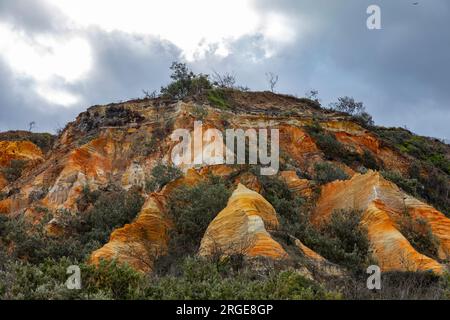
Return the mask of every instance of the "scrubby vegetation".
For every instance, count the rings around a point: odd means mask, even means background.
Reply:
[[[353,116],[353,119],[358,122],[363,126],[370,127],[374,125],[374,122],[371,115],[367,112],[363,103],[361,102],[356,102],[353,97],[346,96],[338,98],[338,102],[331,104],[331,108],[343,112],[347,113]]]
[[[210,104],[219,108],[219,109],[226,110],[230,109],[230,102],[229,102],[226,94],[225,89],[213,89],[208,91],[208,95],[207,97]]]
[[[0,141],[29,141],[33,143],[39,147],[44,153],[48,152],[52,148],[55,141],[55,136],[48,133],[37,133],[26,131],[10,131],[6,132],[0,133]]]
[[[360,165],[363,165],[364,161],[361,156],[361,155],[354,151],[347,149],[345,145],[338,141],[333,133],[327,131],[322,128],[319,123],[315,122],[313,124],[305,127],[305,129],[307,132],[315,141],[320,150],[324,153],[326,160],[335,161],[340,161],[346,164],[346,165],[356,167]]]
[[[94,250],[106,243],[112,231],[132,221],[142,207],[143,199],[137,192],[132,190],[127,192],[122,191],[94,192],[85,189],[81,202],[82,202],[87,212],[72,214],[66,211],[61,211],[56,214],[59,224],[65,228],[64,235],[60,237],[55,237],[48,234],[46,227],[53,215],[44,208],[36,208],[43,217],[36,224],[23,214],[8,218],[4,217],[1,221],[0,250],[9,248],[9,255],[18,259],[27,261],[34,264],[49,259],[57,260],[66,257],[70,257],[80,262]]]
[[[413,134],[408,130],[400,128],[390,128],[376,127],[375,131],[384,143],[397,151],[415,159],[411,164],[409,171],[406,176],[398,173],[388,173],[384,176],[400,185],[403,189],[414,196],[421,198],[449,216],[450,212],[450,147],[436,139],[421,137]]]
[[[25,168],[27,164],[26,160],[13,159],[7,167],[0,169],[3,175],[6,179],[9,182],[13,182],[19,179],[22,175],[22,173]]]
[[[315,166],[315,173],[314,180],[315,180],[321,184],[325,184],[336,180],[345,180],[349,179],[349,177],[343,170],[336,166],[331,163],[325,162],[321,162],[323,163],[317,163]]]
[[[368,266],[370,261],[369,242],[367,236],[367,231],[361,225],[361,219],[362,213],[354,210],[349,210],[345,211],[341,210],[333,213],[329,222],[321,228],[326,240],[318,243],[319,251],[331,261],[346,267],[351,270],[360,271]]]
[[[336,293],[328,291],[323,287],[293,271],[278,271],[269,268],[264,272],[256,274],[248,270],[235,273],[227,262],[218,265],[210,261],[200,258],[187,257],[179,265],[178,275],[153,276],[147,277],[134,271],[125,265],[119,265],[113,262],[109,263],[103,262],[97,267],[80,264],[83,285],[81,290],[68,290],[65,286],[67,268],[72,262],[66,258],[58,261],[48,260],[36,265],[18,262],[7,262],[0,270],[0,299],[147,299],[243,299],[247,300],[264,299],[335,299],[341,296]]]
[[[170,68],[172,71],[171,79],[174,81],[167,86],[161,88],[161,93],[162,97],[172,99],[181,100],[189,96],[193,96],[201,93],[205,90],[210,89],[212,86],[208,78],[208,75],[200,74],[194,74],[184,63],[174,62]]]
[[[368,264],[370,260],[369,246],[367,236],[367,231],[361,227],[360,223],[361,217],[361,213],[353,210],[336,212],[331,216],[330,221],[319,228],[313,226],[310,221],[311,203],[292,193],[287,186],[284,181],[277,178],[269,177],[261,178],[263,186],[263,194],[268,201],[273,205],[280,217],[280,221],[283,231],[301,240],[304,244],[320,254],[332,262],[342,265],[355,272],[361,272]]]
[[[206,181],[200,182],[193,186],[181,186],[172,192],[168,202],[168,212],[173,221],[174,225],[171,236],[169,255],[177,260],[187,255],[194,255],[198,250],[202,238],[209,224],[221,210],[225,208],[229,197],[231,193],[229,186],[219,178],[212,176]]]
[[[400,230],[402,234],[407,238],[410,243],[417,251],[422,253],[434,259],[439,260],[438,253],[439,244],[439,240],[433,234],[431,228],[429,224],[426,220],[419,218],[415,219],[405,212],[400,222]]]
[[[176,179],[181,178],[182,174],[181,170],[174,166],[170,164],[165,164],[161,162],[154,166],[151,172],[151,176],[146,182],[146,192],[153,192],[158,190],[168,183]]]

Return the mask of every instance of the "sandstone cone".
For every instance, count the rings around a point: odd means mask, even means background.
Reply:
[[[431,270],[441,274],[445,269],[440,263],[416,251],[405,237],[400,232],[397,224],[402,216],[408,213],[415,218],[424,218],[429,224],[433,233],[440,241],[439,253],[443,259],[448,259],[449,255],[450,220],[444,214],[401,191],[396,185],[385,180],[378,172],[370,171],[366,174],[357,174],[351,180],[343,181],[335,181],[324,186],[312,218],[313,223],[317,224],[326,223],[330,216],[335,210],[356,209],[364,212],[362,222],[367,228],[374,256],[382,269],[386,271],[424,271]]]
[[[258,193],[247,188],[240,183],[229,199],[227,207],[221,211],[209,226],[202,240],[199,253],[206,256],[219,252],[228,255],[240,253],[250,257],[267,257],[277,259],[287,258],[287,254],[280,244],[273,239],[267,231],[278,228],[278,219],[276,213],[271,204]]]

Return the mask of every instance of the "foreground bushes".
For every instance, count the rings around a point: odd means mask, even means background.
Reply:
[[[430,273],[394,272],[382,273],[382,290],[367,290],[366,282],[367,277],[362,275],[326,279],[322,284],[308,279],[293,270],[282,271],[269,267],[256,272],[246,268],[235,273],[227,262],[219,264],[197,257],[187,257],[179,265],[177,275],[160,276],[156,274],[147,276],[136,272],[127,266],[111,262],[103,262],[97,267],[80,264],[82,290],[68,290],[65,284],[68,277],[66,273],[67,267],[73,264],[69,259],[49,260],[36,265],[22,262],[11,261],[0,267],[0,299],[121,299],[225,299],[229,300],[240,299],[246,300],[285,299],[444,299],[450,298],[450,275],[439,277]]]
[[[176,277],[172,275],[162,276],[155,275],[147,277],[134,271],[125,265],[120,265],[114,262],[109,263],[103,262],[97,267],[80,264],[82,286],[82,290],[68,290],[65,285],[67,277],[66,270],[71,263],[68,259],[54,260],[49,260],[37,265],[32,265],[27,263],[13,262],[8,263],[5,268],[0,269],[0,299],[154,299],[312,299],[340,298],[338,294],[329,292],[321,286],[293,271],[277,271],[270,268],[263,274],[247,270],[234,274],[227,265],[218,265],[201,258],[188,257],[180,263],[180,274]]]
[[[296,272],[289,270],[285,271],[267,270],[266,274],[262,275],[249,270],[244,270],[237,273],[230,272],[227,265],[219,266],[205,259],[188,257],[182,264],[181,274],[177,277],[172,276],[156,277],[152,278],[146,292],[146,296],[151,299],[217,299],[236,300],[285,299],[319,299],[336,298],[340,296],[328,292],[318,284],[305,278]]]

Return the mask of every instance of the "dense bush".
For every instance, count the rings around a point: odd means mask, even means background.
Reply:
[[[100,193],[96,192],[90,196],[94,201],[92,208],[88,210],[85,214],[74,217],[69,217],[69,224],[79,237],[83,244],[96,243],[103,244],[107,242],[112,231],[117,228],[131,222],[137,215],[140,211],[144,201],[143,197],[136,190],[132,189],[129,191],[124,191],[120,190]]]
[[[83,251],[83,247],[80,241],[71,237],[54,238],[47,235],[45,229],[46,225],[50,219],[50,215],[48,213],[38,224],[34,224],[28,220],[22,214],[15,217],[8,218],[2,221],[2,232],[0,236],[0,247],[9,248],[9,256],[13,258],[29,261],[31,263],[39,263],[47,259],[59,259],[63,257],[73,257],[76,259],[82,259],[81,255]]]
[[[219,109],[226,110],[230,109],[230,104],[227,97],[226,92],[224,89],[212,89],[208,91],[208,95],[207,97],[210,104],[219,108]]]
[[[183,175],[181,170],[174,166],[170,164],[163,164],[161,162],[154,166],[151,172],[151,178],[146,181],[146,192],[153,192],[158,190],[168,183],[179,178]]]
[[[268,267],[265,272],[255,272],[250,269],[244,269],[234,273],[226,261],[220,265],[198,257],[187,257],[180,263],[178,276],[173,275],[159,276],[155,274],[149,277],[145,277],[125,265],[121,265],[114,262],[101,262],[98,267],[80,264],[82,290],[68,290],[65,285],[67,279],[66,268],[74,263],[68,259],[47,260],[39,264],[33,265],[25,262],[11,261],[0,267],[0,299],[121,299],[234,299],[253,300],[276,299],[282,300],[306,299],[448,299],[450,295],[450,275],[439,277],[431,273],[395,272],[382,273],[382,290],[368,291],[366,285],[367,276],[342,277],[329,279],[322,285],[306,278],[292,270],[279,271]]]
[[[114,262],[109,262],[101,261],[99,266],[87,265],[83,263],[79,264],[66,258],[58,260],[49,259],[37,264],[31,264],[26,262],[14,261],[9,261],[0,271],[0,299],[43,299],[47,300],[74,299],[132,299],[145,298],[140,288],[147,285],[143,276],[125,265],[121,265]],[[67,275],[67,268],[74,264],[80,266],[82,290],[69,290],[65,283],[69,275]]]
[[[382,285],[380,290],[368,290],[366,284],[367,278],[366,274],[357,275],[353,277],[344,277],[339,279],[335,279],[333,284],[329,283],[329,288],[339,288],[339,291],[345,299],[358,300],[427,300],[450,299],[450,276],[447,274],[441,277],[429,272],[383,272],[381,276]]]
[[[170,68],[172,71],[171,79],[174,81],[167,86],[161,88],[161,95],[166,98],[180,100],[192,95],[196,95],[201,93],[205,90],[211,89],[212,85],[208,79],[208,75],[199,74],[195,74],[188,68],[186,64],[177,62],[173,62]]]
[[[112,231],[132,221],[142,207],[143,199],[138,193],[132,190],[127,192],[122,191],[110,192],[105,192],[98,195],[91,195],[90,199],[94,202],[92,207],[82,214],[73,214],[63,211],[57,213],[58,220],[65,228],[65,235],[57,237],[47,235],[46,227],[53,215],[43,209],[44,216],[37,224],[30,221],[22,214],[13,217],[2,219],[0,223],[0,245],[10,248],[10,256],[19,259],[28,261],[34,264],[40,263],[47,259],[59,260],[63,257],[68,257],[74,260],[83,261],[91,252],[107,242]]]
[[[363,166],[368,169],[377,170],[381,169],[380,168],[380,166],[377,160],[371,151],[367,150],[364,150],[362,157],[361,156]]]
[[[314,124],[305,127],[305,129],[310,136],[315,140],[315,142],[319,148],[324,154],[327,160],[341,161],[350,166],[354,165],[356,163],[362,163],[361,157],[358,153],[348,150],[345,145],[338,141],[335,136],[331,133],[326,131],[317,123],[312,123]]]
[[[430,257],[434,259],[439,260],[438,255],[439,239],[434,236],[432,232],[431,228],[429,224],[426,220],[419,218],[415,219],[405,212],[403,219],[401,219],[400,224],[400,230],[402,234],[406,237],[411,244],[417,251]]]
[[[321,162],[323,163],[317,163],[315,166],[315,171],[314,180],[320,183],[320,184],[324,184],[337,180],[345,180],[349,179],[349,177],[343,170],[336,166],[331,163],[325,162]]]
[[[335,299],[340,297],[338,293],[328,291],[318,284],[305,278],[296,272],[288,270],[284,271],[269,270],[264,274],[256,274],[249,270],[233,273],[228,266],[224,265],[219,266],[207,260],[200,258],[186,257],[180,264],[180,274],[176,277],[172,275],[162,276],[153,275],[149,278],[138,273],[125,265],[102,261],[99,266],[90,266],[80,263],[82,290],[68,290],[65,285],[67,267],[73,263],[69,259],[49,260],[36,265],[20,262],[8,262],[4,268],[0,269],[0,299],[121,299],[230,299]]]
[[[405,178],[400,172],[396,171],[381,171],[381,173],[385,179],[392,181],[394,183],[406,192],[414,196],[416,196],[417,195],[418,183],[417,179],[413,179]]]
[[[320,235],[316,234],[315,237],[310,237],[307,242],[312,248],[331,261],[338,264],[346,267],[350,270],[357,271],[363,270],[370,263],[369,242],[367,236],[367,230],[361,226],[361,212],[353,210],[341,210],[333,213],[329,222],[322,227]]]
[[[217,177],[210,177],[208,181],[202,182],[193,186],[182,186],[173,191],[170,196],[168,202],[168,211],[173,220],[174,228],[172,235],[171,248],[183,255],[196,252],[200,244],[200,242],[209,224],[220,211],[225,208],[231,193],[226,184]]]
[[[3,174],[7,181],[12,182],[16,181],[17,180],[21,177],[22,173],[25,168],[27,164],[27,161],[23,160],[13,159],[8,166],[2,169],[1,170]]]
[[[286,183],[276,176],[259,176],[259,180],[262,186],[262,194],[266,200],[270,202],[276,211],[280,218],[281,225],[291,225],[300,220],[300,212],[305,200],[297,195],[290,191]]]
[[[290,270],[278,272],[274,270],[265,275],[257,275],[249,270],[242,270],[238,273],[221,272],[224,266],[219,267],[215,264],[205,259],[187,257],[182,264],[181,274],[177,277],[171,275],[153,278],[146,292],[146,297],[152,299],[225,299],[232,300],[293,299],[328,299],[339,298],[338,294],[329,292],[315,282],[307,279],[296,272]]]

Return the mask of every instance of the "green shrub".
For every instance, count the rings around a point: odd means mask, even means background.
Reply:
[[[60,237],[53,237],[48,235],[46,231],[47,224],[54,216],[48,212],[44,212],[44,216],[38,224],[33,224],[25,218],[24,214],[4,219],[0,223],[0,242],[11,248],[10,256],[36,264],[40,263],[47,259],[59,260],[63,257],[68,257],[77,261],[82,261],[94,250],[107,242],[112,231],[130,222],[139,212],[143,204],[143,199],[138,192],[132,190],[127,192],[119,191],[101,193],[94,201],[93,207],[83,214],[72,214],[68,212],[62,211],[57,214],[59,223],[65,227],[65,234]]]
[[[319,253],[332,262],[336,263],[354,271],[360,271],[368,265],[370,260],[369,247],[369,243],[367,235],[367,230],[360,225],[362,213],[354,210],[341,210],[333,213],[329,222],[320,230],[320,234],[316,233],[308,238],[305,244],[310,246]]]
[[[156,191],[161,188],[168,183],[179,178],[183,175],[182,171],[176,167],[170,164],[167,165],[162,163],[158,163],[151,171],[151,178],[146,181],[146,192],[152,192]]]
[[[304,204],[304,199],[295,194],[289,189],[287,184],[283,180],[278,177],[272,176],[258,176],[259,180],[262,186],[262,194],[266,200],[270,202],[276,211],[280,218],[281,225],[291,225],[297,222],[300,218],[299,214],[301,209]]]
[[[188,69],[187,65],[183,63],[174,62],[170,68],[172,71],[171,79],[174,81],[166,87],[161,87],[161,95],[166,98],[174,99],[178,100],[186,98],[188,96],[199,94],[203,92],[203,90],[207,90],[211,88],[211,84],[208,79],[208,75],[199,74],[197,75]]]
[[[22,173],[25,168],[27,164],[27,162],[28,161],[15,159],[10,162],[9,166],[2,169],[2,172],[4,176],[8,182],[13,182],[17,180],[21,177]]]
[[[336,166],[330,163],[324,162],[320,163],[315,164],[315,171],[314,180],[315,180],[321,184],[325,184],[336,180],[345,180],[349,179],[349,177],[343,170]]]
[[[150,299],[161,299],[182,300],[186,299],[201,300],[211,299],[230,300],[255,300],[274,299],[278,300],[293,299],[317,299],[338,298],[338,294],[330,293],[316,283],[291,270],[278,272],[272,270],[266,275],[257,276],[249,270],[244,270],[237,273],[222,273],[216,264],[202,258],[194,258],[188,257],[182,262],[181,273],[178,277],[173,276],[153,277],[146,292],[146,297]]]
[[[431,228],[429,224],[426,220],[420,218],[414,219],[406,212],[404,218],[400,222],[400,231],[411,244],[417,251],[430,257],[434,259],[439,260],[438,255],[439,239],[434,236],[432,232]]]
[[[440,277],[431,272],[382,272],[382,283],[381,290],[367,290],[367,274],[362,274],[351,277],[343,277],[337,280],[331,287],[338,287],[344,298],[351,300],[435,300],[448,299],[449,288],[448,284],[448,274]]]
[[[305,127],[305,129],[310,136],[315,140],[315,142],[319,148],[324,154],[327,160],[341,161],[350,166],[354,164],[355,162],[360,163],[362,162],[361,156],[355,152],[350,151],[340,142],[336,138],[332,133],[327,132],[321,127],[319,123],[316,122],[311,125]]]
[[[144,276],[125,264],[121,264],[114,261],[108,261],[102,260],[97,266],[89,265],[83,265],[82,275],[84,275],[83,282],[83,289],[82,293],[88,297],[98,295],[100,292],[113,299],[120,300],[129,300],[142,298],[142,290],[146,285]]]
[[[78,234],[80,239],[83,244],[96,243],[103,244],[107,242],[112,231],[117,228],[131,222],[137,215],[140,211],[144,202],[143,198],[136,190],[132,189],[128,192],[122,191],[102,192],[95,200],[93,207],[81,216],[73,217],[69,222],[73,230]]]
[[[200,244],[200,242],[209,224],[220,211],[225,208],[228,200],[231,194],[225,183],[216,177],[211,177],[208,181],[200,183],[194,186],[182,186],[173,191],[168,200],[168,211],[173,220],[174,226],[172,237],[171,246],[174,250],[179,251],[184,255],[191,253],[196,252]]]
[[[414,196],[417,195],[418,183],[417,179],[413,179],[405,178],[400,172],[396,171],[381,171],[381,173],[385,179],[389,180],[394,183],[406,192]]]
[[[83,247],[80,241],[71,237],[54,238],[50,237],[46,234],[45,227],[50,219],[49,213],[37,224],[33,224],[27,220],[23,214],[9,218],[2,222],[3,226],[3,231],[0,237],[1,242],[12,249],[9,254],[12,257],[28,261],[31,263],[39,263],[47,259],[59,259],[65,256],[77,259],[81,259],[80,253],[83,252]]]
[[[66,273],[67,267],[71,264],[66,258],[60,261],[46,260],[45,262],[35,265],[26,262],[14,261],[12,260],[5,264],[2,270],[0,270],[0,300],[50,300],[73,299],[77,294],[76,290],[70,290],[66,288],[65,281],[67,277]]]
[[[14,261],[9,261],[0,272],[0,299],[41,300],[93,299],[117,299],[119,300],[144,298],[143,291],[147,284],[143,276],[126,265],[116,263],[115,261],[110,262],[102,261],[98,266],[79,264],[66,258],[58,260],[49,259],[37,264],[31,264],[26,262]],[[65,284],[68,277],[67,268],[72,265],[79,265],[81,273],[81,290],[69,290]]]
[[[377,160],[373,154],[373,153],[368,150],[364,150],[362,157],[362,163],[367,169],[378,170],[380,169],[380,165],[379,165]]]
[[[213,89],[208,91],[208,95],[207,97],[210,104],[219,108],[219,109],[226,110],[230,109],[230,104],[228,101],[225,90],[221,89]]]

